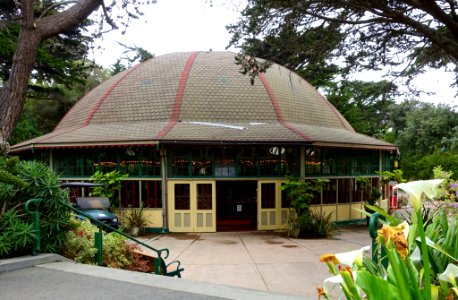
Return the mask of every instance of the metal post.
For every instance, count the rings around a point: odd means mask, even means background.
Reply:
[[[94,237],[95,247],[97,250],[95,257],[96,263],[97,265],[102,266],[103,262],[103,237],[102,230],[103,229],[99,228],[99,231],[94,234]]]
[[[165,148],[160,148],[161,166],[161,173],[162,195],[162,207],[163,225],[162,232],[168,232],[168,219],[167,192],[168,185],[167,178],[167,152]]]
[[[381,214],[377,213],[373,213],[370,218],[369,225],[369,229],[370,235],[372,239],[372,259],[375,263],[379,263],[380,259],[382,264],[386,269],[388,265],[388,261],[385,250],[384,250],[383,246],[381,246],[380,253],[380,257],[379,259],[378,253],[379,253],[376,242],[377,234],[378,220],[381,216]]]
[[[35,232],[35,238],[32,247],[32,256],[36,256],[40,252],[41,248],[41,234],[40,236],[41,229],[39,212],[37,211],[31,211],[28,206],[36,202],[38,206],[38,204],[44,200],[42,199],[31,199],[26,202],[25,206],[25,210],[29,213],[31,217],[30,218],[33,225],[33,228]]]
[[[379,263],[378,250],[376,241],[377,235],[377,229],[378,219],[380,215],[379,213],[373,213],[370,218],[369,225],[369,230],[370,236],[372,239],[372,259],[375,263]]]
[[[31,213],[31,219],[33,223],[33,228],[35,232],[36,237],[34,240],[33,246],[32,249],[32,256],[36,256],[41,250],[41,231],[40,226],[41,228],[40,221],[40,217],[38,212],[36,211],[35,211]]]

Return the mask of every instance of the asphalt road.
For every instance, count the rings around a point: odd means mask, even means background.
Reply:
[[[163,288],[147,286],[139,284],[124,282],[97,277],[95,277],[37,267],[30,267],[8,272],[0,273],[0,299],[12,300],[21,299],[82,299],[86,300],[97,299],[185,299],[228,299],[226,298],[214,297]]]

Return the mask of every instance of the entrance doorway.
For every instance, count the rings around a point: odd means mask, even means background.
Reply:
[[[217,231],[229,231],[252,230],[257,230],[257,181],[216,181],[216,219]]]

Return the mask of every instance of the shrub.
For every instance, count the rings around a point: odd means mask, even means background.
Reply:
[[[103,232],[103,265],[112,268],[119,268],[140,271],[148,271],[148,262],[144,259],[135,251],[139,249],[136,244],[130,244],[126,238],[114,232],[109,233]],[[97,252],[94,243],[94,234],[100,230],[95,225],[91,224],[89,220],[83,220],[73,219],[71,229],[67,234],[67,242],[62,248],[61,254],[66,257],[75,260],[76,262],[88,264],[95,264],[95,256]]]
[[[297,178],[289,178],[288,182],[282,186],[282,190],[286,191],[288,196],[291,200],[289,217],[286,229],[289,235],[296,237],[328,237],[334,229],[331,221],[332,213],[326,214],[319,214],[313,211],[310,206],[311,201],[316,193],[320,191],[322,185],[325,180],[311,180],[303,181]]]
[[[41,222],[41,252],[56,252],[64,242],[69,218],[69,211],[61,205],[61,201],[68,201],[66,193],[60,188],[58,176],[43,163],[32,161],[20,161],[15,157],[0,157],[0,197],[0,242],[0,258],[17,256],[29,253],[36,233],[32,227],[29,217],[25,210],[25,204],[29,199],[38,198],[46,200],[30,209],[39,211]]]
[[[62,202],[68,202],[68,197],[66,191],[60,188],[59,177],[43,163],[34,161],[22,161],[17,164],[19,178],[29,185],[15,196],[23,205],[28,200],[32,198],[38,198],[46,200],[39,204],[38,209],[40,214],[41,228],[41,252],[57,252],[64,243],[70,219],[70,213],[68,209],[62,205]]]
[[[12,209],[7,211],[3,213],[0,219],[0,228],[4,228],[0,235],[0,257],[7,257],[13,255],[24,255],[30,252],[30,246],[33,242],[36,236],[36,234],[33,228],[32,224],[23,221],[17,211]]]
[[[96,183],[103,184],[103,186],[94,187],[92,192],[92,196],[101,197],[105,197],[109,198],[112,207],[118,207],[119,205],[118,192],[121,187],[121,181],[129,176],[126,174],[122,174],[117,170],[108,173],[104,173],[97,171],[91,176],[90,180],[92,180]]]

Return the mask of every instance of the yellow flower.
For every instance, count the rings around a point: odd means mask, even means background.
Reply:
[[[432,199],[436,196],[438,187],[442,183],[443,179],[437,179],[433,180],[426,180],[414,181],[406,183],[397,184],[397,188],[402,190],[409,194],[412,205],[415,211],[421,209],[421,199],[423,192],[428,198]]]
[[[332,262],[333,264],[337,264],[341,263],[339,261],[334,254],[322,254],[320,258],[320,262]]]
[[[339,264],[339,273],[345,273],[349,274],[349,275],[354,282],[355,279],[353,275],[353,272],[349,266],[340,266]]]
[[[320,260],[320,262],[323,262],[337,264],[343,264],[348,266],[352,266],[355,264],[359,266],[363,265],[362,264],[363,255],[364,251],[368,251],[370,248],[370,246],[366,246],[357,250],[339,253],[333,254],[325,254],[321,255]]]
[[[387,248],[390,247],[390,241],[392,241],[395,248],[404,261],[408,254],[408,248],[407,239],[409,227],[408,223],[404,221],[404,222],[396,226],[389,226],[384,224],[381,229],[377,230],[378,236],[378,242],[382,237],[384,243]]]
[[[326,297],[326,292],[325,294],[324,288],[320,287],[317,288],[318,296],[318,300],[320,300],[323,296]]]

